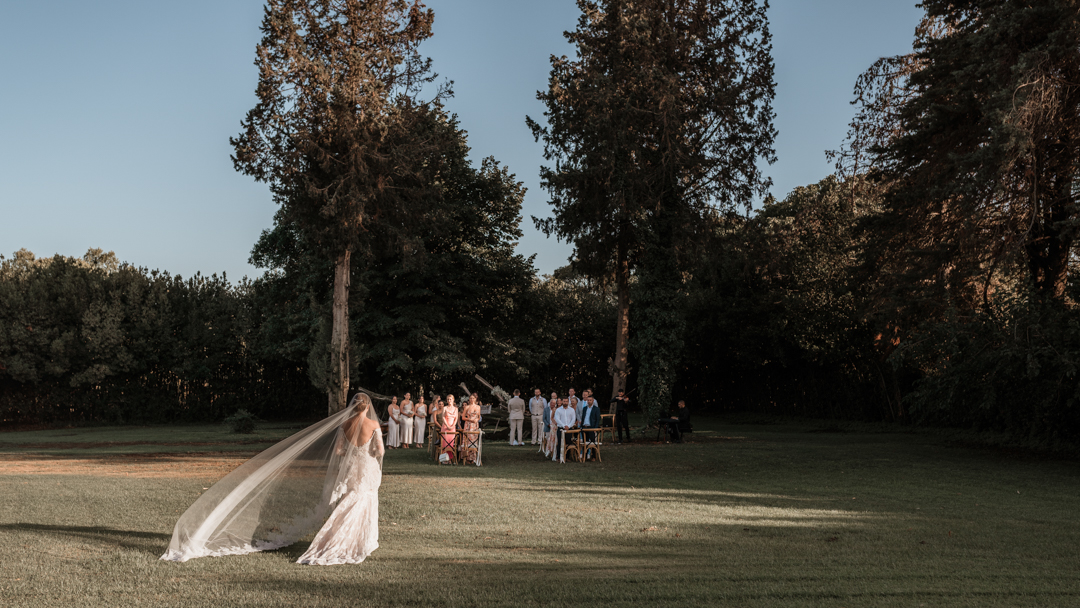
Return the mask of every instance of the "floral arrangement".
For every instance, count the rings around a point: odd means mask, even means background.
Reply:
[[[510,395],[503,389],[497,385],[491,389],[492,394],[496,397],[503,403],[508,403],[510,399]]]

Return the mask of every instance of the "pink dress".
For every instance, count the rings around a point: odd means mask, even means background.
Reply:
[[[441,424],[442,432],[441,452],[453,455],[456,427],[458,420],[458,410],[456,406],[446,405],[442,411],[442,420]]]

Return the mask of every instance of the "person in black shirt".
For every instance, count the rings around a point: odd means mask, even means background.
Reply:
[[[680,423],[687,423],[689,420],[689,412],[684,401],[680,399],[675,417],[658,419],[658,423],[667,424],[668,429],[668,433],[672,441],[678,443],[682,443],[682,434],[679,428]]]
[[[611,403],[615,408],[615,425],[617,430],[619,443],[623,442],[623,431],[625,428],[626,437],[626,441],[630,442],[630,433],[628,423],[628,417],[629,399],[623,390],[619,390],[616,396],[611,399]]]

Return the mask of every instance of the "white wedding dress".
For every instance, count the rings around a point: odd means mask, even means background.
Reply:
[[[360,563],[378,547],[378,490],[381,483],[381,431],[377,428],[366,445],[357,446],[345,441],[347,453],[331,501],[337,501],[337,505],[327,521],[316,535],[308,549],[296,562],[303,564],[330,565]]]
[[[357,418],[364,416],[377,423],[370,400],[362,393],[353,398],[348,408],[293,435],[252,458],[206,490],[184,513],[176,523],[168,549],[161,559],[181,562],[200,557],[237,555],[286,547],[318,531],[309,548],[298,561],[311,564],[357,563],[364,560],[378,545],[378,489],[381,483],[382,437],[377,425],[367,443],[358,446],[346,436],[345,428],[351,433],[359,433],[362,426]]]

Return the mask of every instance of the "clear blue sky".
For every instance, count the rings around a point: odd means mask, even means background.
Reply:
[[[265,186],[233,171],[228,141],[253,103],[257,73],[253,63],[262,12],[261,0],[150,2],[143,0],[51,1],[13,0],[5,3],[0,31],[0,252],[6,256],[23,247],[41,256],[57,253],[79,257],[91,246],[115,251],[121,260],[186,276],[226,272],[231,280],[260,273],[246,262],[253,242],[271,224],[275,206]],[[547,216],[549,207],[537,175],[543,152],[524,125],[524,116],[542,117],[534,92],[546,86],[550,55],[571,53],[561,33],[577,23],[574,0],[428,0],[436,13],[435,36],[422,47],[442,76],[455,82],[456,97],[447,104],[469,133],[474,162],[493,155],[528,186],[519,252],[536,255],[536,267],[545,274],[564,264],[571,249],[534,231],[530,216]],[[800,185],[816,182],[831,171],[823,152],[839,146],[854,110],[848,103],[855,78],[878,57],[908,52],[920,14],[913,0],[772,0],[770,14],[776,67],[777,163],[768,168],[778,198]]]

